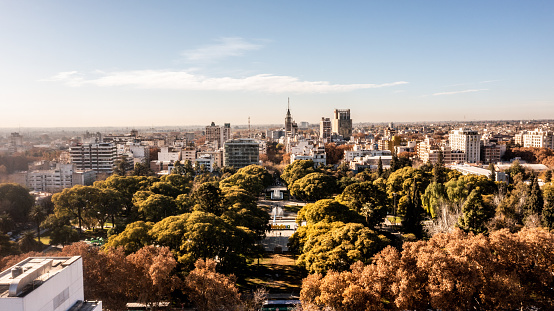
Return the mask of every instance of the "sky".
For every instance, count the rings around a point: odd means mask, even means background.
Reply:
[[[332,117],[333,109],[350,109],[353,122],[392,122],[554,119],[554,1],[240,1],[158,1],[0,0],[0,127],[176,126],[220,124],[245,125],[250,117],[252,124],[283,124],[288,102],[294,119],[317,124],[322,117]]]

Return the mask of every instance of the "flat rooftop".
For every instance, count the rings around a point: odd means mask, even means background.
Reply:
[[[0,273],[0,298],[17,297],[23,297],[41,285],[62,270],[80,258],[78,255],[73,257],[30,257],[5,270]]]

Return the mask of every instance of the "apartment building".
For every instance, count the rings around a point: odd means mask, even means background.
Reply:
[[[348,140],[352,135],[352,121],[350,117],[350,109],[335,109],[333,114],[332,125],[332,133],[339,135],[343,137],[343,139]]]
[[[206,143],[212,143],[215,149],[218,149],[222,147],[225,141],[231,139],[231,132],[230,123],[226,123],[222,126],[217,126],[213,121],[210,126],[206,126],[205,130],[206,134]]]
[[[480,136],[477,131],[460,128],[461,129],[453,130],[449,133],[449,141],[450,147],[452,151],[461,151],[465,153],[465,161],[470,163],[474,163],[481,162],[480,141]]]
[[[525,147],[546,148],[550,148],[550,149],[554,148],[554,141],[552,132],[544,131],[541,129],[536,129],[533,131],[528,131],[522,135],[523,145]]]
[[[226,141],[224,144],[224,166],[232,166],[238,169],[253,164],[259,164],[259,144],[256,140],[252,139],[246,139],[237,139]]]
[[[104,173],[111,174],[113,171],[114,165],[117,155],[116,145],[110,143],[82,143],[69,148],[69,151],[71,162],[75,164],[77,170],[92,170],[98,173]]]

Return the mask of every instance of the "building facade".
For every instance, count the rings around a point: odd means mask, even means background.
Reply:
[[[83,144],[78,144],[69,148],[71,162],[76,165],[77,170],[92,170],[98,173],[106,173],[111,174],[113,171],[114,165],[117,155],[116,145],[109,143],[81,143]]]
[[[471,163],[476,163],[481,162],[480,141],[480,136],[477,131],[464,129],[461,128],[456,130],[452,130],[449,134],[449,139],[450,147],[452,151],[463,151],[465,154],[465,161]]]
[[[225,142],[231,138],[231,130],[230,123],[226,123],[222,126],[217,126],[213,121],[210,126],[205,127],[206,137],[206,142],[213,144],[215,149],[221,148]]]
[[[259,144],[256,140],[250,139],[233,139],[235,140],[230,140],[224,143],[224,166],[230,167],[231,166],[237,169],[253,164],[259,164]]]
[[[319,135],[320,139],[325,140],[327,140],[331,138],[332,131],[332,127],[330,118],[326,118],[322,117],[320,123],[320,128]]]
[[[332,133],[342,136],[345,140],[349,139],[352,135],[352,121],[350,117],[350,109],[335,109],[332,122]]]
[[[547,148],[554,149],[553,142],[554,144],[553,133],[546,131],[541,130],[543,129],[536,129],[533,131],[529,131],[522,135],[523,147]]]
[[[72,257],[30,257],[5,270],[0,273],[0,310],[11,311],[102,311],[102,302],[84,302],[83,269],[82,257],[78,256]]]

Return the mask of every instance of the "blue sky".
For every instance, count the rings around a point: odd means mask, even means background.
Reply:
[[[246,124],[249,116],[253,124],[283,123],[288,97],[295,121],[317,122],[322,117],[331,117],[334,108],[350,108],[354,122],[384,122],[554,118],[554,1],[129,1],[0,1],[0,127],[89,126],[207,125],[212,121],[218,123]]]

